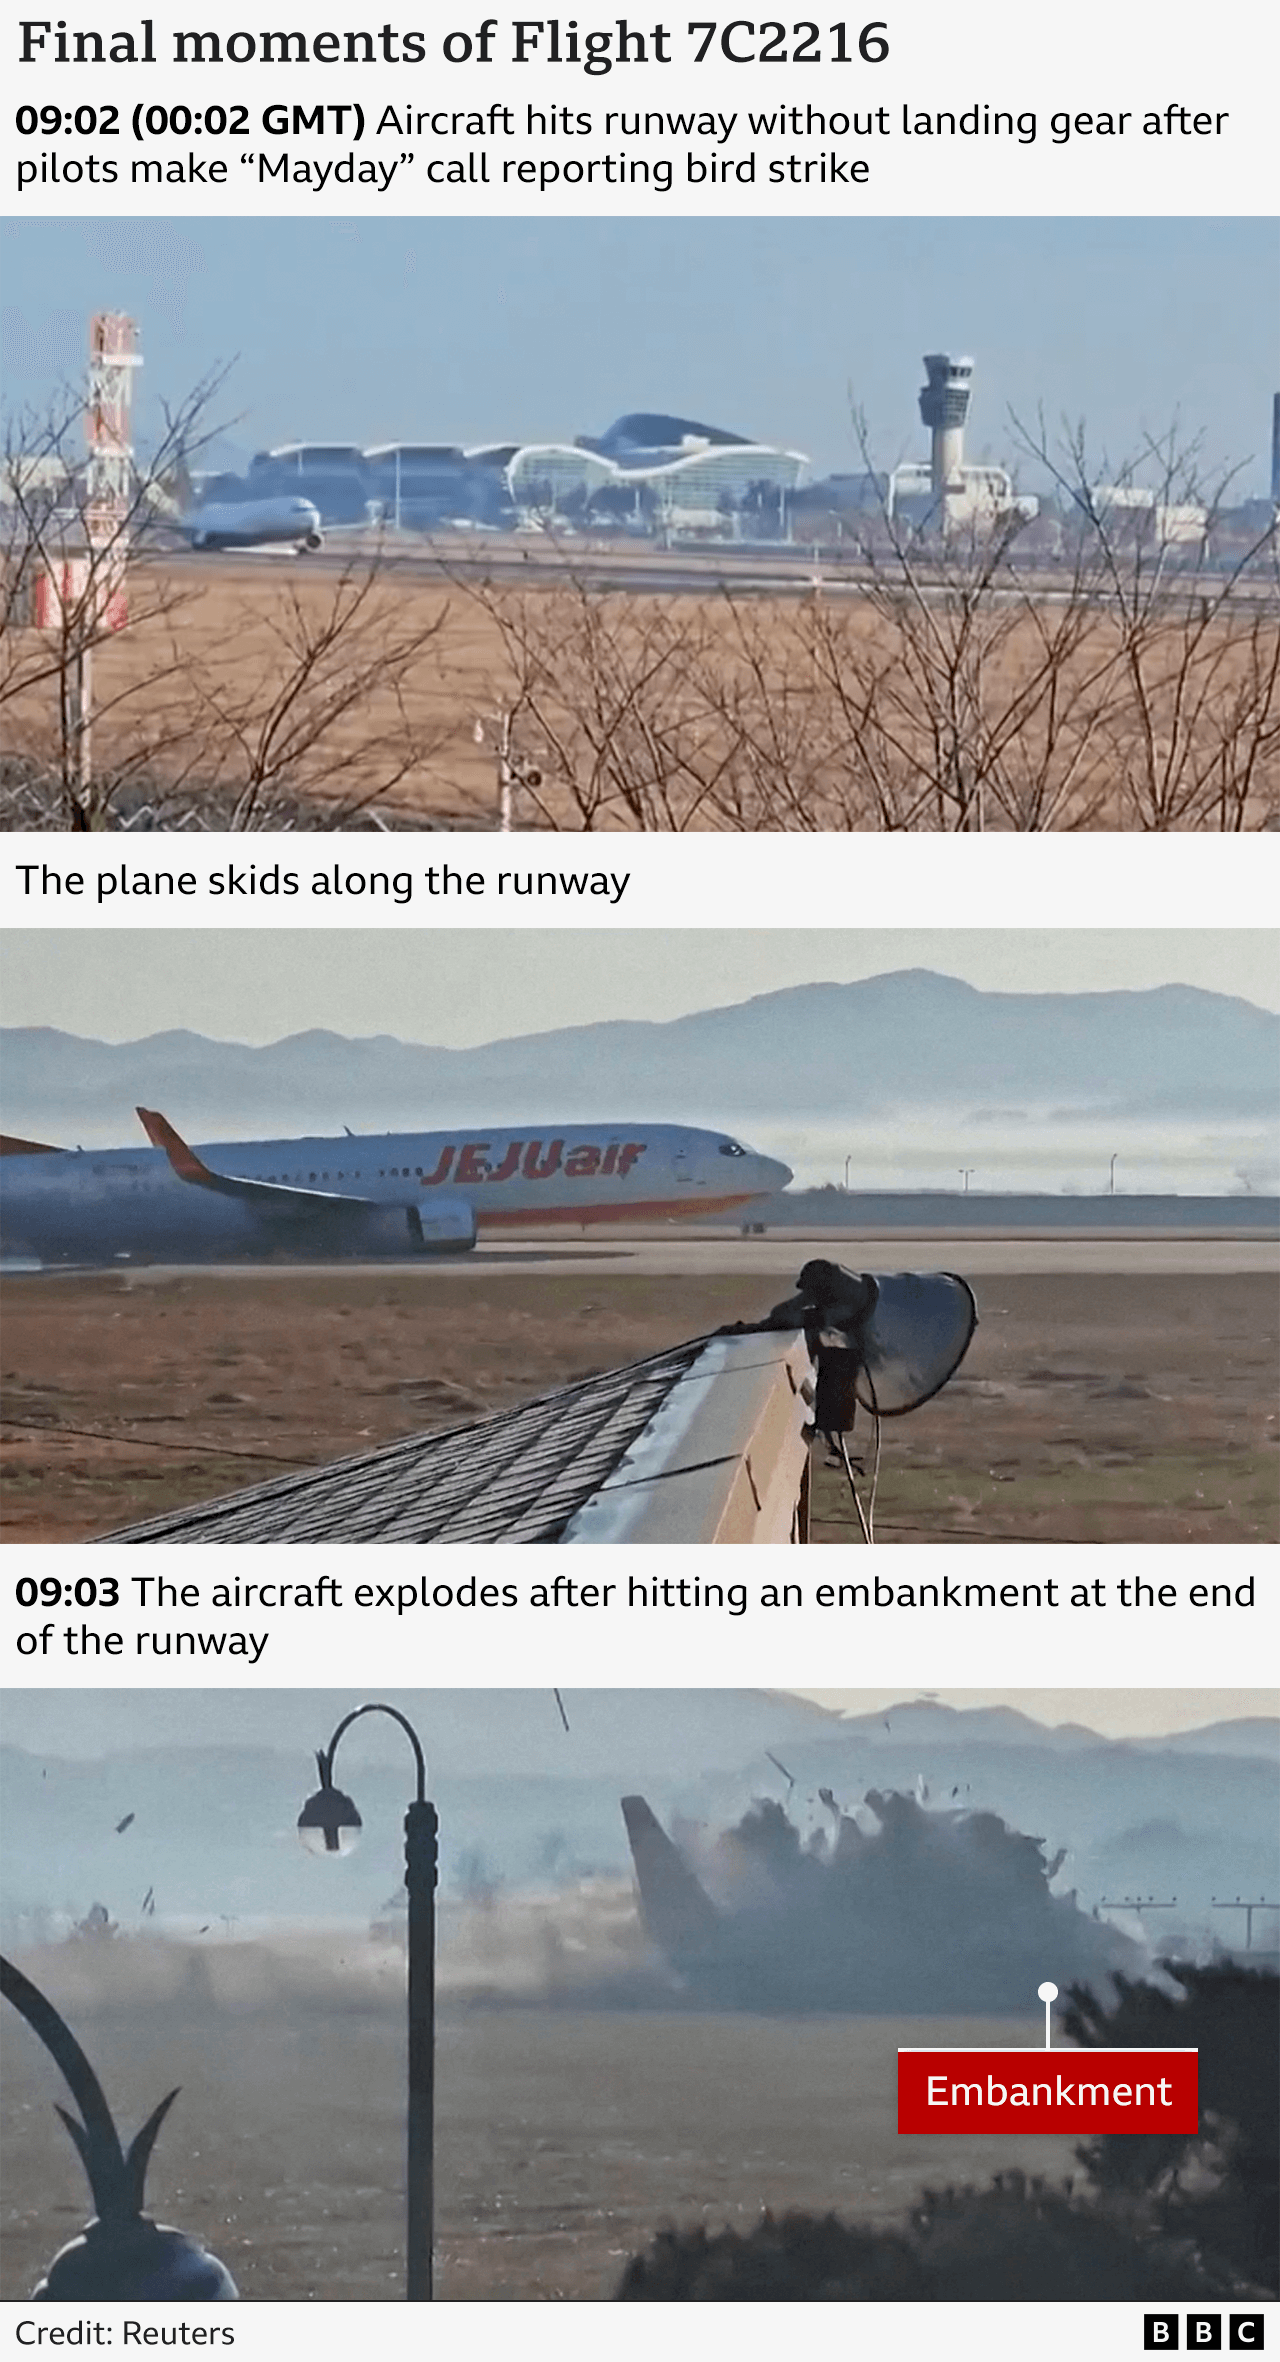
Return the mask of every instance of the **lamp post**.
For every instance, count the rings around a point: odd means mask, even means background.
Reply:
[[[433,2295],[434,1943],[438,1816],[426,1793],[426,1768],[422,1745],[407,1718],[390,1704],[372,1702],[356,1708],[340,1722],[327,1748],[316,1753],[321,1788],[306,1802],[296,1825],[308,1849],[326,1856],[351,1852],[363,1823],[354,1802],[332,1785],[335,1749],[350,1725],[371,1712],[386,1714],[403,1729],[413,1749],[416,1768],[416,1794],[405,1815],[405,1883],[408,1901],[408,2051],[406,2300],[429,2301]]]
[[[1231,1910],[1240,1909],[1246,1913],[1246,1952],[1251,1952],[1253,1915],[1256,1910],[1276,1910],[1279,1906],[1274,1902],[1270,1902],[1262,1898],[1248,1900],[1237,1897],[1232,1901],[1220,1901],[1216,1898],[1211,1898],[1211,1908]]]
[[[60,2107],[57,2111],[75,2143],[90,2183],[97,2214],[84,2231],[61,2249],[32,2294],[35,2301],[233,2300],[239,2294],[229,2272],[199,2241],[171,2227],[158,2225],[143,2213],[145,2177],[155,2140],[178,2091],[168,2093],[125,2150],[98,2078],[75,2036],[48,1998],[11,1962],[0,1958],[0,1991],[28,2023],[63,2075],[82,2114],[78,2121]]]

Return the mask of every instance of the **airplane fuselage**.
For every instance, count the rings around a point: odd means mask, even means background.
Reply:
[[[0,1237],[5,1257],[52,1263],[232,1260],[274,1254],[375,1257],[468,1247],[480,1231],[525,1224],[587,1224],[732,1211],[786,1185],[788,1167],[744,1148],[727,1135],[668,1125],[589,1124],[324,1137],[202,1145],[196,1154],[217,1185],[191,1185],[160,1148],[6,1154],[0,1161]]]
[[[180,529],[196,550],[246,549],[290,544],[300,548],[319,549],[322,543],[321,518],[313,503],[301,497],[286,496],[258,501],[204,505],[181,520]]]

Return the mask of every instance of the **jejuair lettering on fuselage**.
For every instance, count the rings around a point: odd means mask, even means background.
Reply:
[[[418,1176],[425,1186],[439,1186],[449,1179],[460,1185],[505,1183],[518,1176],[532,1182],[546,1181],[563,1169],[567,1178],[626,1177],[646,1151],[644,1142],[579,1143],[567,1151],[564,1138],[552,1139],[546,1146],[537,1139],[511,1139],[496,1165],[488,1162],[492,1144],[488,1139],[444,1145],[434,1171]]]
[[[194,1150],[158,1110],[138,1109],[150,1149],[70,1153],[25,1139],[0,1141],[0,1223],[5,1257],[55,1263],[218,1261],[266,1256],[388,1258],[469,1251],[480,1230],[525,1224],[593,1224],[729,1212],[783,1189],[790,1169],[724,1135],[683,1126],[586,1124],[507,1131],[325,1136],[229,1143]]]

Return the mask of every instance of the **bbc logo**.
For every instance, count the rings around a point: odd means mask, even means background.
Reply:
[[[1188,2313],[1185,2318],[1185,2348],[1190,2353],[1222,2350],[1224,2318],[1221,2314]],[[1230,2350],[1258,2352],[1264,2348],[1264,2316],[1259,2313],[1234,2313],[1226,2317],[1227,2345]],[[1179,2349],[1179,2317],[1177,2313],[1153,2313],[1144,2315],[1144,2350],[1171,2352]]]

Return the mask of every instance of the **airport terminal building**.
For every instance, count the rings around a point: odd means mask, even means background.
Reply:
[[[754,441],[728,431],[666,414],[636,413],[624,415],[599,438],[581,436],[570,446],[526,444],[513,455],[506,476],[516,512],[535,520],[598,521],[642,532],[732,535],[743,532],[751,538],[787,538],[790,498],[802,481],[808,462],[803,454]]]
[[[472,451],[446,444],[405,443],[369,446],[296,443],[255,454],[245,479],[220,479],[217,492],[206,486],[205,498],[259,500],[293,493],[313,502],[326,526],[383,522],[404,530],[425,531],[456,521],[497,526],[512,521],[503,465],[514,446]]]
[[[370,446],[291,442],[255,455],[245,476],[212,477],[201,486],[202,499],[231,503],[297,494],[314,503],[325,526],[384,523],[398,530],[429,531],[447,527],[591,527],[647,534],[786,539],[791,526],[791,497],[805,479],[806,455],[674,415],[640,412],[623,415],[601,436],[580,435],[570,442],[507,442],[468,447],[447,444],[401,443]]]

